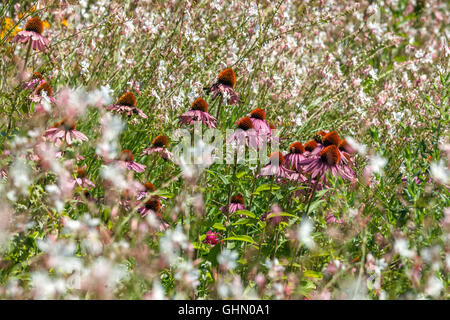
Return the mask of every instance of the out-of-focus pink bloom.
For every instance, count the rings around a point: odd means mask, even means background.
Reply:
[[[206,234],[206,237],[203,243],[209,244],[214,246],[215,245],[218,243],[219,243],[219,239],[220,233],[216,232],[212,232],[210,229]]]
[[[171,152],[167,149],[169,142],[169,141],[168,137],[161,135],[157,135],[153,140],[151,146],[147,147],[141,154],[142,156],[151,154],[156,153],[160,154],[163,159],[168,160],[173,160],[173,156]]]
[[[71,145],[73,140],[78,139],[84,141],[88,141],[88,138],[84,134],[79,131],[75,130],[76,128],[76,124],[74,120],[65,118],[60,122],[56,123],[50,128],[45,131],[44,136],[48,141],[53,141],[57,146],[61,145],[64,139],[68,145]]]
[[[146,167],[145,165],[139,164],[135,162],[134,163],[134,158],[132,153],[130,150],[126,149],[122,151],[120,156],[118,160],[119,160],[119,163],[123,164],[127,169],[136,171],[136,172],[140,173],[145,171]]]
[[[208,105],[204,99],[200,97],[195,100],[191,106],[191,109],[179,117],[180,121],[180,125],[188,124],[189,125],[196,121],[200,121],[209,128],[215,128],[217,123],[216,119],[208,113]]]
[[[11,41],[12,42],[29,43],[31,40],[31,46],[34,50],[38,50],[42,51],[48,48],[49,41],[46,38],[42,36],[43,28],[44,30],[43,22],[37,17],[33,17],[28,20],[25,26],[25,30],[18,33]]]
[[[284,211],[277,205],[273,205],[270,212],[263,214],[260,218],[261,221],[266,221],[272,225],[273,226],[278,226],[281,222],[285,222],[289,221],[287,216],[283,216],[280,214]]]
[[[241,101],[237,93],[235,92],[234,87],[236,83],[236,76],[234,72],[231,68],[228,68],[219,73],[217,82],[210,87],[205,88],[207,93],[212,92],[213,94],[212,99],[215,100],[219,95],[223,97],[229,98],[232,105],[234,105]]]
[[[342,225],[343,223],[342,219],[339,219],[331,213],[328,213],[325,219],[328,224],[335,224]]]
[[[136,107],[137,103],[137,102],[136,98],[132,92],[127,91],[126,93],[125,93],[121,96],[116,104],[112,104],[106,107],[107,110],[117,112],[121,114],[126,114],[127,116],[131,116],[134,114],[136,114],[145,119],[149,117],[143,112],[143,111]]]

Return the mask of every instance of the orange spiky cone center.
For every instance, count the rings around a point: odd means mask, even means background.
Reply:
[[[299,142],[294,142],[294,143],[290,145],[289,149],[290,153],[294,153],[301,154],[305,152],[305,147]]]
[[[255,108],[257,109],[252,110],[249,117],[257,119],[265,120],[266,115],[264,110],[260,108]]]
[[[27,31],[31,31],[35,32],[39,34],[42,34],[44,28],[43,23],[38,17],[34,17],[30,19],[26,22],[25,29]]]
[[[169,141],[168,137],[163,135],[159,135],[155,137],[152,142],[152,146],[157,148],[160,147],[168,147]]]
[[[86,177],[87,174],[85,170],[83,169],[85,168],[78,168],[77,171],[77,175],[79,178],[83,178]]]
[[[117,103],[120,105],[135,107],[137,105],[137,101],[135,95],[131,92],[126,92],[120,97]]]
[[[253,124],[250,118],[248,117],[244,117],[239,120],[237,124],[238,128],[242,129],[242,130],[246,131],[250,129],[253,129]]]
[[[276,128],[276,127],[273,123],[269,123],[269,126],[271,130],[275,130]]]
[[[44,78],[42,74],[38,72],[34,72],[32,75],[32,79],[38,79],[43,80]]]
[[[209,107],[207,103],[203,98],[199,97],[193,102],[191,106],[191,110],[197,110],[205,112],[208,112],[208,109]]]
[[[231,203],[235,203],[244,204],[244,198],[241,194],[238,194],[234,195],[231,199]]]
[[[57,122],[51,127],[58,128],[59,128],[66,131],[73,130],[75,130],[77,126],[75,121],[73,119],[69,119],[65,118],[59,122]]]
[[[305,150],[311,152],[318,147],[318,145],[316,141],[315,140],[311,140],[311,141],[306,142],[304,146]]]
[[[271,162],[276,162],[276,160],[278,160],[278,164],[281,165],[283,165],[285,161],[284,157],[281,152],[273,152],[269,157]]]
[[[321,160],[331,166],[333,166],[339,164],[340,160],[340,154],[338,148],[334,145],[330,145],[322,150],[319,155],[320,155]]]
[[[335,131],[331,131],[323,137],[322,142],[324,146],[326,146],[335,145],[336,147],[339,145],[340,139],[338,135]]]
[[[231,68],[227,68],[219,73],[218,78],[218,82],[222,84],[230,86],[231,86],[233,89],[236,83],[236,76],[234,72]]]
[[[145,202],[145,207],[147,210],[151,210],[155,212],[159,212],[160,208],[161,208],[161,204],[158,197],[156,196],[152,196],[150,199]]]
[[[37,95],[41,95],[43,90],[44,91],[45,91],[48,97],[53,95],[53,91],[51,87],[47,82],[43,82],[37,87],[36,92]]]
[[[154,185],[152,183],[148,182],[144,184],[144,186],[146,190],[146,191],[150,192],[154,192],[156,189]]]
[[[322,143],[323,139],[323,138],[327,133],[324,131],[320,131],[314,135],[314,140],[319,143]]]
[[[126,149],[122,151],[121,150],[120,159],[121,160],[128,162],[132,162],[134,159],[133,155],[131,151],[127,149]]]

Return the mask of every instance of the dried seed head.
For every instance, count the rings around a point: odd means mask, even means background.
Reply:
[[[236,76],[234,72],[231,68],[227,68],[219,73],[218,78],[218,82],[222,84],[230,86],[231,86],[233,89],[236,83]]]
[[[131,92],[126,92],[120,97],[117,103],[120,105],[122,105],[134,107],[137,105],[137,101],[135,95]]]
[[[336,147],[339,145],[340,139],[338,135],[335,131],[331,131],[323,137],[323,144],[326,148],[326,146],[335,145]]]
[[[159,135],[155,137],[152,142],[152,146],[157,148],[158,147],[163,147],[167,148],[169,144],[169,140],[167,136],[161,135]]]
[[[121,151],[120,158],[120,160],[127,161],[125,162],[130,162],[134,161],[134,159],[133,155],[131,151],[127,149]]]
[[[294,142],[294,143],[290,145],[289,150],[290,153],[294,153],[301,154],[305,152],[305,147],[299,142]]]
[[[234,195],[231,199],[231,203],[235,203],[244,204],[244,198],[241,194],[238,194]]]
[[[35,32],[39,34],[42,34],[44,28],[43,23],[38,17],[34,17],[30,19],[26,22],[25,29],[27,31],[31,31]]]
[[[41,95],[42,91],[45,91],[48,97],[53,95],[53,91],[51,87],[47,82],[42,82],[37,88],[35,93],[37,94],[35,95]]]
[[[245,131],[250,130],[248,129],[253,129],[253,124],[250,118],[248,117],[243,117],[238,121],[237,126],[241,129]]]
[[[312,140],[308,142],[304,145],[305,150],[311,152],[318,147],[318,145],[316,141],[314,140]]]
[[[252,110],[249,117],[257,119],[265,120],[266,115],[264,110],[260,108],[255,108],[257,109]]]
[[[333,166],[339,164],[340,160],[340,154],[338,149],[336,145],[331,145],[321,150],[320,155],[321,160],[331,166]]]
[[[154,185],[152,183],[148,182],[144,184],[144,186],[147,192],[154,192],[156,189]]]
[[[278,164],[281,165],[283,165],[285,161],[284,157],[281,152],[277,151],[279,152],[273,152],[269,157],[271,162],[276,162],[278,159]]]
[[[191,110],[197,110],[205,112],[208,112],[208,108],[209,108],[207,103],[202,97],[198,98],[193,102],[191,106]]]

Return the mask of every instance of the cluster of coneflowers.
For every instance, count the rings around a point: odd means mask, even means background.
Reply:
[[[309,185],[313,191],[327,187],[327,175],[339,176],[346,180],[355,180],[352,155],[354,151],[349,144],[334,131],[327,132],[321,131],[312,140],[305,143],[295,142],[290,145],[286,155],[279,151],[273,152],[269,157],[270,162],[261,168],[256,177],[272,176],[272,182],[281,183],[288,182]],[[210,114],[208,104],[203,97],[199,97],[191,104],[190,109],[179,117],[180,126],[191,125],[198,121],[209,128],[216,128],[223,99],[234,105],[241,101],[235,89],[236,75],[230,67],[220,72],[215,83],[205,88],[206,95],[212,93],[212,100],[220,98],[216,118]],[[265,110],[256,107],[246,116],[237,121],[235,130],[227,142],[257,150],[263,146],[272,142],[275,137],[275,127],[267,122]],[[161,219],[161,197],[154,194],[156,189],[152,183],[148,182],[143,185],[125,190],[120,202],[124,208],[130,208],[130,204],[134,197],[139,211],[144,217],[150,210]],[[74,140],[87,141],[88,137],[76,129],[77,127],[74,117],[68,115],[45,131],[44,140],[51,142],[60,148],[64,143],[69,147]],[[29,43],[27,57],[30,49],[45,50],[48,46],[48,41],[42,36],[43,23],[37,16],[28,20],[25,26],[25,31],[19,32],[13,41]],[[136,115],[144,119],[149,118],[137,105],[137,97],[130,91],[126,91],[115,103],[107,106],[106,110],[129,118]],[[149,146],[143,150],[141,156],[153,157],[154,162],[157,155],[166,160],[173,160],[173,156],[169,150],[169,140],[167,136],[159,135],[154,138]],[[54,103],[52,88],[40,73],[34,73],[32,79],[24,84],[26,88],[33,91],[33,96],[47,96]],[[113,162],[128,170],[143,173],[147,167],[134,161],[134,156],[130,150],[124,149],[116,159],[104,159],[106,164]],[[228,201],[221,209],[227,216],[239,210],[246,210],[244,198],[241,194],[232,195],[232,186],[230,186]],[[87,178],[86,167],[79,167],[74,175],[73,184],[86,189],[95,188],[94,184]],[[217,244],[218,233],[209,232],[204,242],[211,244]],[[265,221],[268,212],[260,218]],[[272,210],[273,214],[282,210]],[[39,155],[34,158],[39,161]],[[164,222],[163,227],[169,227]]]

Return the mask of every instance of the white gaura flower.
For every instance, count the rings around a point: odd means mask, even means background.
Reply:
[[[28,186],[30,186],[32,182],[32,180],[30,177],[30,173],[31,171],[29,165],[26,164],[24,160],[18,159],[13,164],[9,171],[11,177],[13,182],[14,187],[15,187],[24,195],[27,191]]]
[[[227,270],[231,270],[235,268],[237,266],[237,262],[238,254],[236,251],[232,251],[225,248],[219,255],[217,258],[218,263]]]
[[[349,136],[346,136],[345,139],[350,145],[350,146],[360,154],[363,155],[365,155],[367,151],[367,146],[363,144],[360,143],[353,138]]]
[[[372,172],[377,173],[381,175],[384,173],[383,169],[387,163],[387,160],[377,153],[377,154],[374,155],[369,157],[370,162],[369,163],[369,167],[371,168]]]
[[[444,164],[442,160],[438,161],[440,162],[434,162],[430,164],[431,175],[434,180],[439,183],[446,184],[450,183],[450,171]]]
[[[409,245],[407,240],[402,238],[395,240],[394,248],[395,252],[397,252],[401,256],[405,258],[413,258],[416,252],[410,249],[409,250]]]
[[[435,276],[431,276],[428,280],[427,284],[425,288],[425,294],[429,295],[433,297],[438,297],[444,287],[442,280],[438,278]]]
[[[304,220],[303,220],[299,227],[297,231],[297,237],[300,242],[304,244],[307,248],[312,249],[315,245],[311,235],[314,227],[312,221],[308,218]]]

